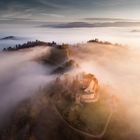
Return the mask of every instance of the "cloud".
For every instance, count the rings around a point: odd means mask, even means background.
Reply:
[[[140,120],[139,122],[140,114],[139,110],[140,104],[140,90],[139,86],[140,80],[140,65],[139,67],[140,59],[140,51],[139,49],[133,50],[126,47],[117,46],[111,45],[104,45],[92,43],[80,45],[72,49],[76,50],[75,55],[75,61],[79,63],[82,70],[88,73],[92,73],[96,76],[99,81],[99,85],[102,86],[102,84],[104,84],[112,87],[113,88],[113,92],[109,91],[108,92],[116,95],[125,107],[126,111],[129,115],[128,116],[129,122],[134,129],[133,130],[135,131],[135,135],[140,133]]]
[[[48,25],[41,25],[41,27],[45,27],[58,28],[78,28],[89,27],[93,27],[93,24],[88,23],[84,22],[70,22],[68,23],[63,23]]]
[[[27,1],[25,0],[24,2],[22,1],[16,1],[18,0],[12,1],[10,1],[6,0],[8,1],[7,4],[1,2],[0,7],[0,16],[1,20],[4,19],[13,19],[35,19],[42,20],[43,18],[47,18],[49,19],[50,17],[59,18],[61,14],[56,14],[57,9],[61,9],[63,8],[54,3],[48,1],[40,0],[34,0],[36,1],[31,0]]]
[[[140,33],[140,30],[134,29],[136,30],[131,30],[132,33]]]
[[[46,13],[46,14],[57,14],[57,15],[65,15],[66,18],[65,19],[68,19],[69,17],[74,17],[77,16],[77,17],[82,17],[86,15],[88,16],[93,16],[93,15],[98,17],[98,16],[105,16],[108,15],[108,16],[112,16],[114,13],[117,13],[118,18],[121,15],[125,14],[128,15],[128,13],[130,13],[131,14],[132,12],[135,12],[135,15],[137,15],[137,13],[139,13],[139,8],[138,6],[140,3],[138,0],[133,0],[133,1],[129,0],[126,1],[126,0],[117,0],[116,2],[115,0],[2,0],[0,1],[0,18],[3,18],[3,17],[8,18],[9,16],[14,18],[22,16],[23,17],[24,16],[24,18],[28,18],[29,16],[30,18],[39,18],[40,19],[40,13]],[[130,9],[132,11],[131,13],[130,13]],[[131,15],[132,18],[134,15]],[[54,16],[54,19],[55,19],[55,16]]]
[[[42,25],[39,27],[43,27],[58,28],[89,28],[104,27],[134,27],[132,26],[140,27],[140,22],[100,22],[96,23],[98,22],[95,23],[81,22],[80,22],[70,22],[66,23],[55,24],[49,25]]]
[[[14,108],[20,102],[34,95],[40,87],[45,86],[55,77],[49,75],[51,69],[41,64],[34,60],[41,56],[45,54],[49,53],[49,48],[45,48],[41,47],[38,48],[30,49],[25,51],[13,52],[5,53],[1,52],[0,57],[0,111],[0,127],[5,121],[5,119],[8,119],[9,115]]]
[[[66,17],[64,15],[56,14],[50,14],[52,13],[49,14],[45,13],[41,13],[41,15],[46,16],[57,18],[61,18]]]
[[[102,22],[108,21],[110,22],[113,21],[111,22],[115,21],[113,22],[118,21],[135,21],[131,19],[115,18],[102,18],[104,17],[100,18],[94,17],[90,17],[88,18],[83,18],[83,20],[92,21],[104,21]]]
[[[55,2],[43,0],[37,0],[38,3],[39,1],[39,3],[48,7],[51,8],[59,9],[64,8],[62,5]]]

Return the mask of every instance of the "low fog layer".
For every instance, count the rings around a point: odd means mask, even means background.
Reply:
[[[77,59],[81,65],[81,67],[84,71],[94,73],[98,79],[100,84],[104,84],[112,88],[113,94],[116,94],[119,98],[126,108],[129,114],[130,122],[132,125],[133,129],[136,129],[136,133],[139,133],[140,127],[140,120],[139,122],[140,115],[139,111],[140,107],[140,77],[140,51],[137,49],[131,49],[127,47],[123,47],[111,45],[105,45],[88,43],[90,44],[80,45],[74,49],[75,54],[74,55],[75,59]]]
[[[45,28],[39,27],[41,24],[41,23],[37,24],[33,25],[35,24],[12,24],[10,21],[10,27],[9,24],[0,24],[0,38],[3,38],[9,36],[15,36],[21,39],[19,40],[9,40],[3,41],[5,40],[0,40],[0,50],[4,48],[4,47],[15,46],[16,44],[20,44],[25,43],[25,42],[30,40],[34,40],[38,39],[38,40],[50,42],[55,41],[61,43],[70,43],[85,42],[90,39],[97,38],[101,39],[99,40],[109,41],[115,43],[119,43],[129,45],[131,44],[133,48],[134,47],[139,47],[140,39],[139,41],[140,33],[140,32],[135,32],[139,30],[140,30],[140,27],[110,27],[86,28],[62,28],[57,29],[55,28]],[[42,24],[46,24],[47,23],[43,23]]]
[[[116,95],[125,107],[129,115],[128,117],[131,125],[136,134],[140,134],[139,132],[140,128],[140,120],[139,122],[140,115],[139,111],[140,105],[140,94],[139,96],[140,91],[139,87],[140,79],[140,65],[139,67],[140,59],[140,50],[121,46],[110,45],[95,43],[90,43],[86,44],[79,44],[75,46],[70,48],[70,56],[79,66],[79,70],[69,72],[72,74],[76,72],[83,71],[94,74],[98,80],[100,86],[107,85],[111,89],[111,93]],[[51,71],[50,67],[41,64],[36,61],[36,57],[37,58],[50,52],[49,47],[44,48],[36,48],[23,51],[7,53],[1,53],[0,56],[0,107],[1,112],[0,113],[0,124],[10,112],[18,103],[27,98],[35,94],[39,88],[48,85],[46,84],[55,78],[49,74]]]
[[[6,119],[4,118],[8,118],[9,114],[18,103],[36,93],[38,89],[44,86],[54,78],[48,75],[50,71],[49,67],[46,67],[34,60],[44,54],[45,54],[49,53],[49,49],[48,47],[44,48],[39,48],[31,49],[23,51],[16,52],[12,52],[2,53],[1,51],[0,58],[0,111],[0,124]]]

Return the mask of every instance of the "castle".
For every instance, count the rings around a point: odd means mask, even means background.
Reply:
[[[76,103],[90,103],[95,101],[97,97],[98,81],[95,77],[94,75],[90,74],[83,74],[80,82],[81,86],[81,90],[76,94]]]
[[[98,81],[93,74],[90,74],[80,73],[74,76],[70,76],[69,74],[65,74],[62,76],[56,79],[56,84],[61,83],[62,89],[65,90],[71,90],[72,95],[70,96],[73,96],[75,100],[76,104],[87,103],[89,103],[94,102],[98,100],[98,96],[97,92],[98,88]]]

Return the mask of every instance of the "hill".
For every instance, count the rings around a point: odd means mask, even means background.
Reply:
[[[18,38],[14,36],[7,36],[0,39],[1,40],[16,40]]]

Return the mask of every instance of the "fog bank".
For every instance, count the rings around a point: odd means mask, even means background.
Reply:
[[[9,114],[18,103],[31,96],[36,93],[38,89],[42,87],[47,85],[47,83],[51,81],[54,78],[51,76],[49,76],[50,68],[45,66],[44,66],[36,61],[35,60],[39,57],[45,54],[49,53],[49,47],[38,47],[38,48],[23,50],[25,51],[11,52],[5,52],[7,53],[1,52],[0,55],[0,111],[0,124],[7,118]]]
[[[80,45],[78,46],[80,47],[75,48],[76,53],[74,57],[79,61],[79,64],[81,64],[81,68],[83,71],[90,72],[96,75],[100,85],[104,84],[112,88],[114,94],[119,98],[126,108],[129,115],[129,120],[132,125],[133,129],[136,129],[136,133],[139,134],[140,130],[140,120],[139,122],[140,115],[139,111],[140,107],[140,77],[140,51],[137,47],[137,49],[132,49],[125,47],[122,46],[106,45],[88,43],[90,44]]]

